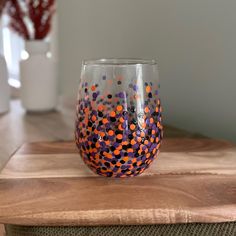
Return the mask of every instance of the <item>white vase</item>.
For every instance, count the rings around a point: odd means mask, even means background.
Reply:
[[[0,114],[7,112],[9,110],[10,100],[10,88],[8,82],[8,74],[6,62],[3,56],[1,54],[0,57]]]
[[[28,59],[20,61],[20,68],[21,90],[21,98],[23,107],[28,111],[38,112],[51,110],[55,108],[57,104],[58,90],[57,78],[56,69],[56,64],[53,59],[48,57],[47,54],[49,51],[49,43],[40,40],[38,41],[26,41],[25,48],[29,55]]]

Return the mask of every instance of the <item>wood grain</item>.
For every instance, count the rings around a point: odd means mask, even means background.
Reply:
[[[143,175],[166,174],[236,174],[236,147],[227,142],[207,139],[173,138],[166,138],[163,142],[159,157]],[[0,178],[35,178],[58,177],[96,177],[96,175],[87,168],[80,157],[74,142],[43,142],[39,143],[24,144],[15,154],[7,164],[1,173]]]
[[[74,135],[74,102],[63,99],[58,107],[57,111],[38,115],[25,113],[18,100],[11,101],[11,112],[0,116],[0,168],[5,166],[0,175],[0,223],[31,225],[77,225],[142,224],[189,222],[213,222],[236,221],[236,176],[235,169],[236,156],[235,147],[228,142],[206,139],[197,134],[193,134],[170,127],[165,127],[165,137],[158,160],[142,176],[128,179],[110,179],[96,176],[85,167],[78,154],[73,142],[47,142],[72,140]],[[23,144],[28,142],[37,142],[24,145],[7,161],[12,153]]]
[[[64,141],[69,140],[73,140],[74,136],[75,108],[75,99],[61,98],[58,106],[56,111],[51,112],[47,113],[36,114],[32,113],[27,113],[22,107],[19,100],[15,100],[11,101],[11,105],[10,112],[5,114],[0,115],[0,135],[1,139],[0,146],[0,171],[15,151],[17,149],[25,143],[27,142],[52,141],[57,141],[59,140]],[[199,137],[199,135],[194,134],[168,126],[169,127],[165,126],[165,137]],[[56,147],[59,151],[60,147]]]
[[[92,173],[83,163],[80,158],[73,142],[46,142],[26,144],[20,149],[15,154],[7,164],[0,175],[0,222],[7,224],[38,225],[100,225],[178,223],[195,222],[213,222],[236,221],[236,148],[230,143],[205,139],[177,138],[166,138],[163,144],[159,160],[155,161],[149,170],[139,177],[124,179],[111,179],[98,176]]]
[[[192,222],[211,222],[236,221],[236,176],[224,176],[202,175],[198,176],[190,175],[158,175],[156,176],[145,176],[127,179],[91,178],[65,178],[0,180],[1,189],[0,192],[0,222],[7,224],[38,225],[87,225],[146,224]]]

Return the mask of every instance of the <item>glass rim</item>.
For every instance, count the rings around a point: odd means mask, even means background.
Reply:
[[[85,65],[112,65],[117,66],[134,65],[140,65],[138,64],[145,65],[157,65],[157,64],[156,60],[150,59],[152,60],[147,59],[133,58],[104,58],[100,59],[93,59],[83,60],[82,64]]]

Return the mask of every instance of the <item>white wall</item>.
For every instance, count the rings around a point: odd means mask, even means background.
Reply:
[[[133,57],[158,58],[160,72],[162,101],[165,113],[164,119],[170,124],[192,131],[219,138],[224,138],[236,141],[236,16],[235,12],[236,6],[236,0],[121,0],[58,0],[59,9],[59,45],[60,67],[61,89],[63,93],[75,97],[77,90],[79,79],[81,60],[85,58],[116,57]]]

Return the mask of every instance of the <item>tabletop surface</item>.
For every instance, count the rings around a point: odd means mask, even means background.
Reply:
[[[99,225],[122,224],[142,224],[192,222],[213,222],[236,221],[236,147],[227,142],[203,138],[172,128],[166,127],[165,137],[159,157],[143,175],[134,178],[116,179],[101,177],[94,174],[85,166],[80,158],[73,142],[61,140],[71,140],[73,136],[74,122],[74,110],[72,105],[64,104],[55,112],[39,115],[27,114],[19,107],[18,100],[12,103],[12,111],[0,118],[0,133],[9,132],[9,135],[5,135],[1,144],[1,158],[7,160],[9,155],[22,144],[25,143],[21,148],[17,150],[2,170],[0,176],[0,223],[30,225]],[[26,142],[41,141],[33,143]],[[55,140],[57,142],[47,142]]]

